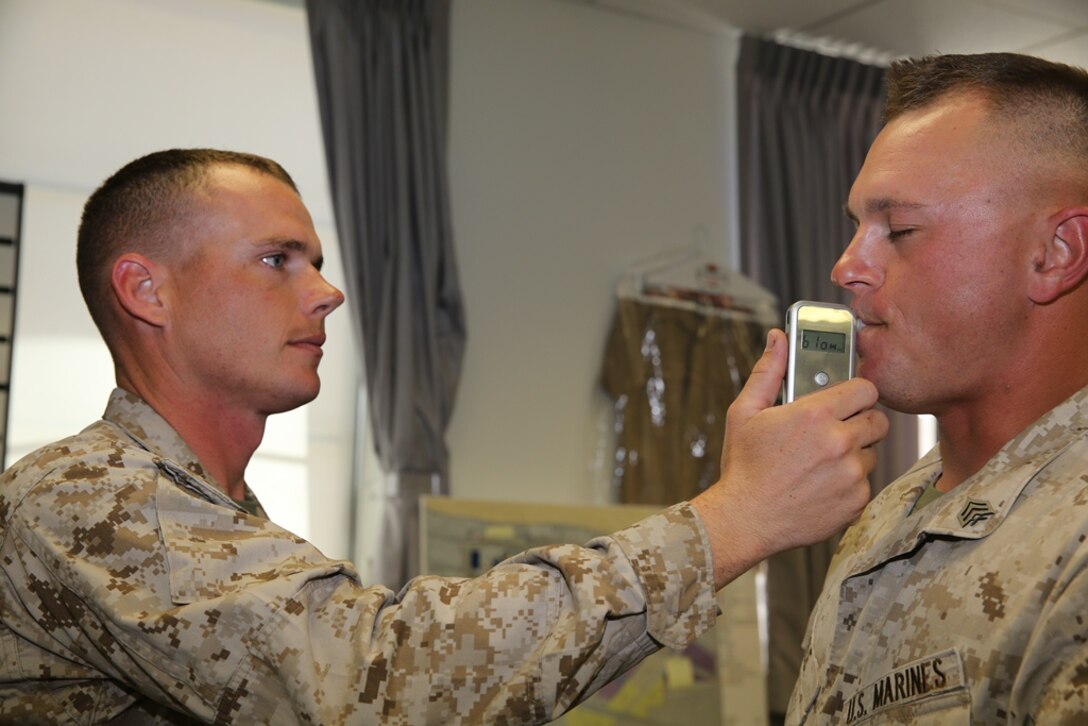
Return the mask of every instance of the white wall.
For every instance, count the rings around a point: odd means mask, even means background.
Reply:
[[[276,158],[294,175],[324,243],[329,279],[343,286],[331,215],[305,18],[301,9],[248,0],[0,0],[0,179],[27,184],[11,399],[10,441],[15,454],[77,430],[100,415],[113,382],[109,359],[78,294],[74,262],[75,237],[81,205],[96,185],[125,162],[153,150],[175,146],[209,146],[249,151]],[[329,319],[330,339],[322,369],[325,393],[311,406],[270,419],[268,433],[248,476],[275,520],[311,539],[332,556],[346,556],[353,410],[354,368],[348,316],[341,312]]]
[[[626,265],[672,247],[688,245],[700,229],[723,259],[730,259],[733,212],[731,181],[735,37],[559,0],[456,0],[453,4],[450,155],[454,225],[462,284],[467,306],[468,344],[463,379],[449,436],[453,491],[457,496],[570,503],[600,501],[607,493],[599,466],[612,452],[598,450],[603,425],[596,382],[614,299],[614,287]]]

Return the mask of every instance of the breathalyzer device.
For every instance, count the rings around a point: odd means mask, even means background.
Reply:
[[[788,367],[784,383],[783,402],[787,403],[837,382],[853,377],[855,369],[854,357],[856,330],[856,320],[851,310],[844,305],[799,300],[789,307],[786,317],[785,330],[789,345]]]

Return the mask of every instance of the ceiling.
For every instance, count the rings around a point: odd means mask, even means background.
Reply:
[[[575,0],[588,4],[686,24],[728,26],[847,54],[878,62],[901,56],[913,56],[937,53],[968,53],[994,51],[1023,52],[1088,68],[1088,0]]]
[[[1023,52],[1088,68],[1088,0],[567,0],[574,2],[696,27],[735,28],[834,53],[842,53],[873,62],[886,62],[896,57],[944,53],[969,53],[993,51]],[[304,0],[265,0],[302,8]]]

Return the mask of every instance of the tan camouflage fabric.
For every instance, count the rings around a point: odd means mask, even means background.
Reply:
[[[185,443],[141,400],[120,390],[113,393],[103,420],[18,462],[0,481],[0,723],[120,723],[363,724],[529,724],[552,719],[660,646],[682,647],[712,625],[716,612],[706,535],[691,507],[681,504],[585,547],[553,546],[523,553],[473,581],[419,577],[398,593],[362,585],[352,564],[327,559],[310,544],[261,517],[246,513],[209,481]]]
[[[792,697],[788,723],[837,724],[1088,724],[1088,389],[1083,389],[1006,444],[979,472],[952,491],[911,515],[914,501],[942,470],[938,451],[932,451],[870,503],[862,517],[844,536],[809,626],[800,678]]]

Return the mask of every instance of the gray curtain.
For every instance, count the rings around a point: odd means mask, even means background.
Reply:
[[[846,302],[848,295],[830,282],[830,270],[853,234],[853,225],[842,212],[851,185],[864,160],[868,148],[881,126],[884,91],[883,68],[744,36],[737,65],[739,162],[743,271],[777,295],[784,305],[800,299]],[[830,542],[781,554],[768,561],[770,646],[769,703],[772,715],[784,713],[800,665],[801,644],[809,613],[818,595],[836,542]],[[891,414],[893,429],[879,449],[880,463],[871,480],[877,491],[905,470],[916,459],[916,417]]]
[[[415,573],[417,565],[418,499],[421,494],[448,494],[449,454],[444,440],[459,379],[465,341],[465,322],[453,247],[446,168],[449,0],[308,0],[307,9],[328,169],[350,307],[364,364],[369,417],[379,461],[386,474],[380,556],[374,560],[377,580],[396,588]]]

